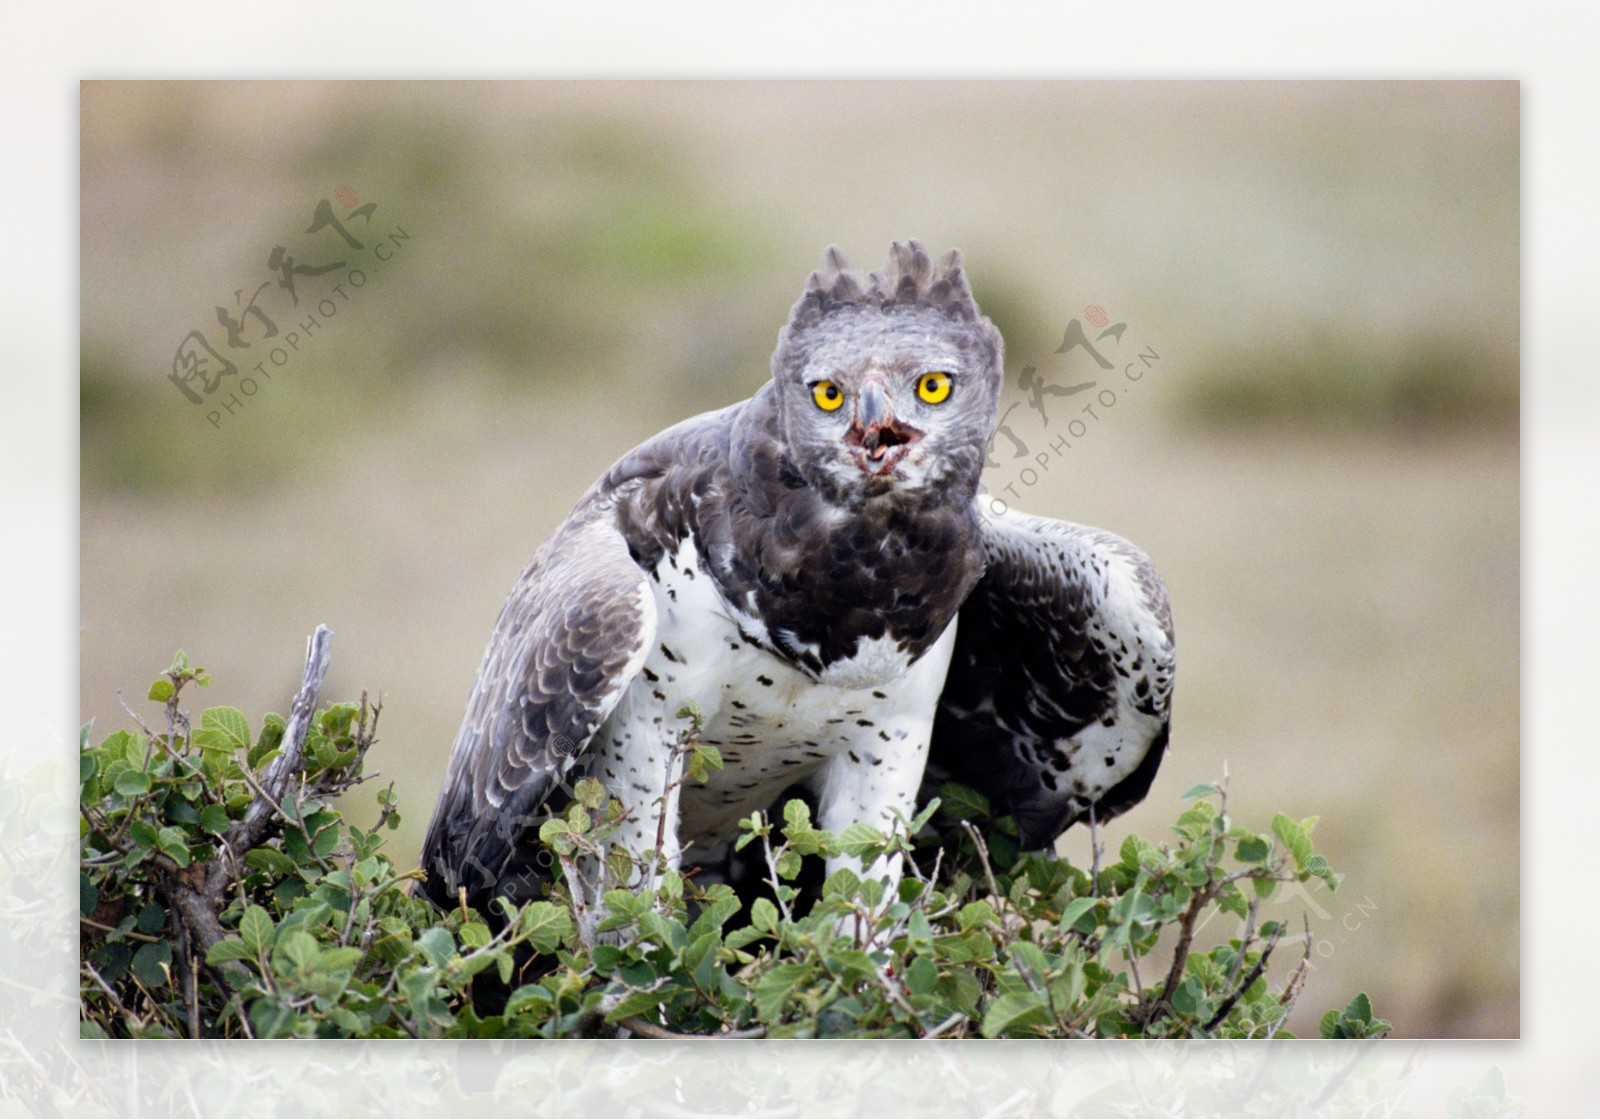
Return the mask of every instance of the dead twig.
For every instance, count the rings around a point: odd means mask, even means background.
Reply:
[[[617,1021],[617,1026],[628,1030],[641,1037],[655,1039],[681,1041],[708,1041],[732,1039],[749,1039],[764,1038],[767,1032],[765,1027],[757,1027],[711,1034],[700,1034],[676,1032],[635,1017],[626,1017]]]
[[[285,727],[279,754],[268,766],[255,799],[240,820],[230,827],[222,844],[237,853],[247,852],[258,844],[268,829],[273,812],[283,813],[280,804],[294,774],[300,770],[305,742],[331,658],[331,630],[320,624],[308,641],[306,662],[301,685],[294,698]],[[220,860],[208,870],[206,887],[209,894],[220,894],[227,871]]]
[[[1273,932],[1256,963],[1232,992],[1222,1003],[1203,1029],[1210,1031],[1223,1021],[1241,997],[1266,970],[1272,953],[1281,938],[1283,928],[1281,923]],[[1240,957],[1244,957],[1245,947],[1241,944]]]
[[[1007,900],[1000,890],[991,864],[987,845],[978,831],[970,821],[963,820],[961,824],[973,841],[979,856],[991,892],[995,899],[999,908],[1002,912]]]
[[[258,784],[244,767],[243,773],[256,795],[243,817],[232,825],[219,841],[217,855],[202,867],[163,875],[165,890],[192,938],[187,947],[194,960],[203,961],[215,944],[226,936],[217,916],[231,870],[239,867],[244,854],[264,840],[274,816],[289,820],[280,803],[294,774],[299,772],[305,741],[331,657],[331,630],[320,624],[307,643],[307,658],[302,683],[294,699],[284,733],[281,753],[269,766],[262,782]],[[249,975],[241,963],[232,960],[222,966],[223,975],[237,979]]]

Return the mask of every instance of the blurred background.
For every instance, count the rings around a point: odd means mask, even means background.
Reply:
[[[82,85],[81,710],[101,735],[120,725],[180,647],[216,679],[194,704],[285,711],[316,624],[336,632],[326,700],[383,694],[382,733],[372,761],[405,810],[396,856],[418,847],[474,675],[501,602],[532,551],[608,464],[672,421],[746,397],[764,380],[775,334],[826,244],[876,268],[893,238],[963,248],[979,303],[1007,337],[1008,390],[986,485],[1013,506],[1117,530],[1150,552],[1170,584],[1180,651],[1173,748],[1148,800],[1105,830],[1112,852],[1130,830],[1161,841],[1187,787],[1228,774],[1235,818],[1264,829],[1274,810],[1322,818],[1314,836],[1345,884],[1279,896],[1269,917],[1311,916],[1314,967],[1291,1027],[1313,1035],[1319,1013],[1363,989],[1403,1036],[1517,1036],[1519,917],[1519,101],[1516,83],[92,83]],[[1056,353],[1075,318],[1110,370],[1082,348]],[[374,816],[371,784],[351,796],[354,817]],[[1086,861],[1087,837],[1071,835],[1064,850]]]

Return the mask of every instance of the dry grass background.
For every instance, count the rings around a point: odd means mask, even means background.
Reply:
[[[1099,303],[1161,362],[1030,485],[1002,438],[990,489],[1019,488],[1023,509],[1114,528],[1154,555],[1172,589],[1181,652],[1173,752],[1147,802],[1107,830],[1160,836],[1184,788],[1230,770],[1236,814],[1264,823],[1273,810],[1323,815],[1317,839],[1347,884],[1310,897],[1317,956],[1296,1029],[1361,987],[1406,1036],[1509,1036],[1518,1030],[1519,620],[1518,595],[1518,92],[1512,83],[885,84],[87,84],[82,88],[82,714],[108,730],[180,646],[218,679],[206,702],[281,711],[297,678],[304,637],[321,621],[337,633],[329,696],[382,690],[385,734],[375,756],[408,810],[399,845],[418,843],[485,640],[515,573],[590,481],[630,447],[672,421],[752,392],[789,303],[829,241],[873,267],[894,237],[964,247],[979,301],[1008,337],[1009,406],[1023,364],[1068,381],[1052,351],[1069,319]],[[407,230],[394,258],[245,409],[215,429],[164,377],[183,334],[265,279],[272,246],[326,246],[303,235],[314,205],[344,183],[378,205],[373,228]],[[1057,400],[1048,426],[1022,402],[1011,419],[1035,452],[1048,447],[1080,404]]]

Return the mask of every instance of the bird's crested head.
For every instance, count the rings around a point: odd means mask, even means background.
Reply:
[[[863,276],[853,271],[838,247],[829,247],[782,328],[771,365],[784,437],[795,465],[810,484],[847,502],[907,493],[969,501],[977,486],[994,423],[1003,374],[1003,343],[997,328],[980,313],[967,280],[960,251],[954,248],[935,263],[918,241],[892,244],[886,267]]]

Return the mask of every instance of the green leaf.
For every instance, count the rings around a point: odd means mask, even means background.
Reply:
[[[508,1018],[528,1012],[544,1013],[553,1007],[552,993],[540,984],[527,984],[518,988],[508,999],[504,1014]]]
[[[206,963],[214,966],[228,961],[239,960],[255,960],[255,955],[242,939],[235,937],[226,937],[214,944],[207,954]]]
[[[291,972],[309,967],[317,962],[320,951],[315,939],[303,929],[286,929],[281,933],[274,948],[273,961],[275,969],[281,972]]]
[[[1049,963],[1043,951],[1036,945],[1030,942],[1018,941],[1008,946],[1008,952],[1014,965],[1018,968],[1019,972],[1026,972],[1029,978],[1040,983],[1044,982],[1050,970]]]
[[[931,947],[933,938],[933,929],[925,911],[919,909],[912,912],[907,923],[907,938],[911,946],[923,948]]]
[[[435,967],[442,967],[456,952],[455,940],[448,930],[436,926],[428,929],[418,936],[415,943],[420,947]]]
[[[719,750],[714,746],[695,744],[690,751],[686,769],[691,779],[698,782],[704,782],[708,780],[711,772],[723,769],[723,761]]]
[[[340,971],[352,969],[363,959],[364,953],[359,947],[349,946],[338,946],[321,951],[316,963],[319,968],[330,971]]]
[[[1056,1008],[1069,1008],[1080,1002],[1083,998],[1086,987],[1086,972],[1084,966],[1077,961],[1071,961],[1050,986],[1051,997]]]
[[[227,831],[231,822],[226,810],[223,806],[215,804],[209,804],[202,809],[200,815],[200,826],[204,832],[219,836]]]
[[[652,910],[639,917],[639,928],[641,936],[656,945],[678,949],[682,948],[686,940],[686,931],[684,926],[675,919],[670,919]]]
[[[907,834],[915,837],[941,809],[941,800],[936,796],[908,823]]]
[[[823,898],[853,898],[859,890],[862,881],[850,867],[841,867],[824,881],[822,892]]]
[[[149,753],[149,745],[143,736],[122,732],[123,756],[129,765],[136,769],[144,769]]]
[[[240,938],[253,954],[258,954],[272,943],[275,933],[275,927],[266,910],[259,906],[251,905],[241,918],[239,929]]]
[[[1337,890],[1341,880],[1340,876],[1332,870],[1323,857],[1319,855],[1314,855],[1305,863],[1305,871],[1309,874],[1325,881],[1331,890]]]
[[[80,872],[80,914],[85,917],[92,914],[98,904],[99,892],[87,872]]]
[[[957,820],[981,820],[989,817],[992,812],[991,804],[986,796],[967,786],[956,783],[945,783],[938,791],[938,797],[941,803],[941,811],[947,817]]]
[[[256,1036],[262,1038],[284,1037],[291,1032],[295,1017],[293,1011],[275,998],[265,997],[253,1001],[249,1014]]]
[[[318,856],[326,858],[337,848],[340,837],[339,829],[332,824],[323,828],[316,833],[313,845],[313,849]]]
[[[266,847],[257,847],[248,852],[245,857],[246,866],[262,870],[276,877],[284,877],[295,873],[296,866],[293,860],[277,849]]]
[[[1239,841],[1236,851],[1237,858],[1242,862],[1251,863],[1261,862],[1267,859],[1271,850],[1271,844],[1265,837],[1253,835],[1244,838]]]
[[[150,775],[142,770],[127,769],[117,775],[113,787],[117,793],[127,798],[132,798],[149,792],[151,785]]]
[[[995,1038],[1015,1031],[1032,1036],[1030,1028],[1051,1023],[1052,1017],[1043,997],[1032,991],[1007,993],[996,997],[990,1001],[980,1027],[981,1033],[987,1038]]]
[[[913,959],[905,972],[905,981],[907,989],[915,995],[927,995],[933,992],[939,980],[939,969],[929,958],[920,956]]]
[[[606,910],[612,914],[634,920],[653,907],[653,900],[647,896],[630,890],[614,889],[605,893],[603,900]]]
[[[775,965],[761,976],[752,994],[752,1000],[760,1017],[769,1022],[779,1017],[789,996],[799,988],[811,974],[811,969],[806,965],[790,963]]]
[[[1321,1018],[1319,1025],[1319,1034],[1322,1039],[1334,1039],[1340,1037],[1339,1031],[1341,1022],[1341,1014],[1336,1010],[1328,1010]]]
[[[1204,988],[1198,979],[1191,976],[1182,982],[1172,994],[1172,1009],[1180,1016],[1199,1017],[1202,1011],[1210,1012],[1209,1001],[1205,999]]]
[[[311,862],[312,858],[310,848],[302,831],[298,828],[290,827],[283,832],[282,839],[283,850],[287,857],[297,865]]]
[[[720,929],[731,917],[739,911],[742,905],[738,897],[730,891],[726,894],[712,898],[705,903],[690,930],[690,939],[698,939],[707,932]]]
[[[156,828],[148,822],[142,819],[135,819],[129,822],[129,834],[131,839],[142,848],[149,848],[157,846],[159,839],[159,834]]]
[[[153,682],[148,693],[148,699],[163,704],[171,698],[175,690],[171,681],[165,678],[161,678]]]
[[[651,1011],[666,998],[664,991],[653,990],[645,992],[633,992],[622,999],[605,1017],[605,1022],[614,1023],[621,1019]]]
[[[998,922],[998,916],[988,902],[980,900],[966,904],[957,912],[956,919],[958,927],[964,931]]]
[[[176,863],[180,867],[187,867],[190,862],[190,854],[188,846],[182,833],[177,828],[167,827],[159,829],[157,844],[160,850]]]
[[[1181,814],[1173,829],[1181,835],[1191,839],[1197,839],[1208,831],[1217,816],[1216,809],[1208,802],[1201,801],[1193,805]]]
[[[1098,924],[1093,915],[1098,899],[1091,896],[1083,896],[1071,900],[1064,909],[1060,921],[1060,929],[1064,932],[1072,930],[1082,933],[1092,933]]]
[[[156,934],[166,925],[167,915],[165,908],[158,903],[152,902],[145,905],[140,911],[134,927],[141,933],[148,935]]]
[[[968,971],[959,971],[950,975],[941,977],[935,988],[936,994],[954,1009],[959,1010],[970,1016],[976,1016],[978,1004],[982,996],[982,989],[977,979]]]
[[[768,899],[764,897],[759,897],[751,905],[751,925],[760,930],[767,933],[776,933],[778,928],[779,914],[775,905]]]
[[[1307,861],[1312,857],[1313,851],[1312,845],[1304,825],[1285,814],[1280,812],[1275,815],[1272,821],[1272,831],[1284,844],[1294,860],[1297,869],[1304,869]]]
[[[806,830],[811,828],[810,810],[806,803],[797,799],[792,799],[783,806],[783,814],[786,833]]]
[[[167,984],[170,974],[170,966],[172,959],[172,947],[165,941],[143,943],[135,953],[130,967],[135,978],[147,988],[155,988]]]
[[[536,901],[526,905],[518,916],[517,931],[520,936],[526,937],[531,947],[537,952],[547,954],[552,953],[575,932],[571,917],[566,911],[547,901]]]
[[[942,959],[953,962],[966,962],[988,960],[993,954],[993,941],[982,931],[972,931],[964,934],[935,937],[934,945],[935,954]]]
[[[861,857],[871,855],[886,845],[888,838],[884,832],[862,822],[854,822],[837,834],[837,849],[846,854]]]
[[[1220,792],[1219,786],[1214,781],[1195,785],[1181,795],[1180,800],[1184,802],[1192,801],[1202,797],[1216,794]]]
[[[574,787],[573,795],[575,801],[591,810],[600,810],[607,804],[608,794],[605,787],[599,780],[592,777],[584,777],[578,781]]]
[[[208,709],[202,714],[201,725],[195,739],[203,745],[213,745],[231,750],[248,748],[251,744],[248,723],[243,713],[232,707],[223,706]]]
[[[1360,1023],[1369,1023],[1372,1018],[1372,1009],[1369,997],[1363,991],[1353,998],[1344,1010],[1344,1017]]]
[[[715,950],[721,946],[720,932],[714,929],[692,940],[683,951],[682,956],[684,967],[702,986],[706,986],[712,979],[709,973],[701,974],[702,965],[715,962]]]
[[[263,726],[256,745],[251,748],[247,755],[247,764],[253,769],[259,769],[277,752],[286,729],[286,721],[277,713],[268,713],[263,720]]]
[[[731,950],[740,950],[763,937],[763,932],[753,926],[746,926],[734,930],[727,935],[724,941],[724,946]]]

